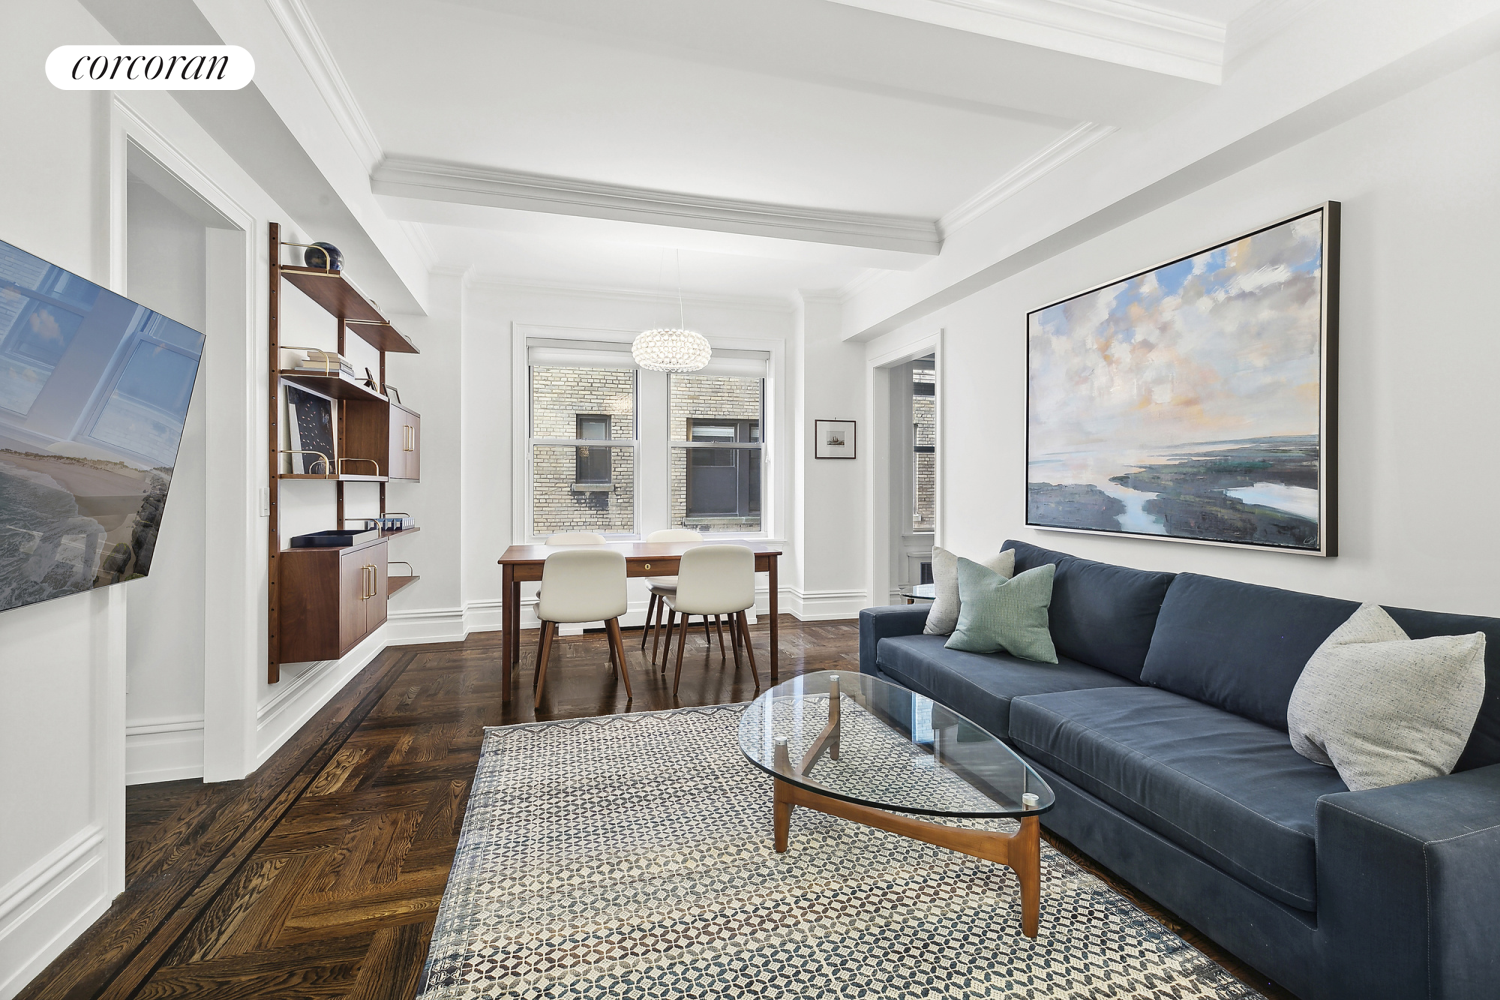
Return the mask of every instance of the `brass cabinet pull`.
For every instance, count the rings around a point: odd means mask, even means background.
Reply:
[[[649,570],[651,569],[651,565],[650,563],[647,563],[643,564],[643,569],[645,570]]]

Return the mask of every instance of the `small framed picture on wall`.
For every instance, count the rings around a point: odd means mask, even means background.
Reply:
[[[856,459],[856,422],[851,420],[815,420],[815,459]]]

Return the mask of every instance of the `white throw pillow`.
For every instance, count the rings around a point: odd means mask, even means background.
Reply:
[[[958,555],[935,545],[932,555],[932,567],[935,599],[929,610],[924,629],[924,634],[949,635],[956,629],[961,607],[958,583]],[[1014,575],[1014,550],[1005,550],[988,559],[975,559],[971,560],[1008,579]]]
[[[1295,686],[1288,709],[1289,736],[1295,750],[1312,761],[1335,767],[1350,790],[1377,788],[1450,774],[1469,739],[1485,694],[1484,633],[1412,640],[1380,605],[1364,604],[1313,653]]]

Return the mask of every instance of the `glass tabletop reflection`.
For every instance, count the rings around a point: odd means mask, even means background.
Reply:
[[[1019,817],[1044,812],[1054,804],[1053,791],[1016,753],[971,721],[924,696],[866,674],[846,671],[826,671],[798,676],[765,691],[743,713],[739,735],[741,749],[751,762],[779,779],[820,794],[896,812],[953,817]]]

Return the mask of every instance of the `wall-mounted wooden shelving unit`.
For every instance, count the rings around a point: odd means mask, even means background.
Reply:
[[[329,313],[337,322],[337,351],[343,356],[350,331],[379,351],[379,384],[384,387],[386,353],[417,354],[418,350],[341,271],[281,264],[280,224],[269,225],[271,256],[270,283],[269,551],[268,682],[278,683],[281,663],[339,658],[386,620],[388,597],[418,581],[419,575],[389,576],[389,539],[418,532],[418,527],[381,532],[379,538],[343,548],[282,549],[278,484],[283,480],[321,480],[335,483],[336,525],[343,527],[345,483],[378,483],[380,515],[386,514],[386,483],[395,480],[417,480],[420,472],[420,415],[345,373],[282,369],[280,327],[282,281],[288,281]],[[281,427],[283,381],[328,399],[338,414],[334,475],[284,472]],[[342,472],[345,463],[366,473]]]

